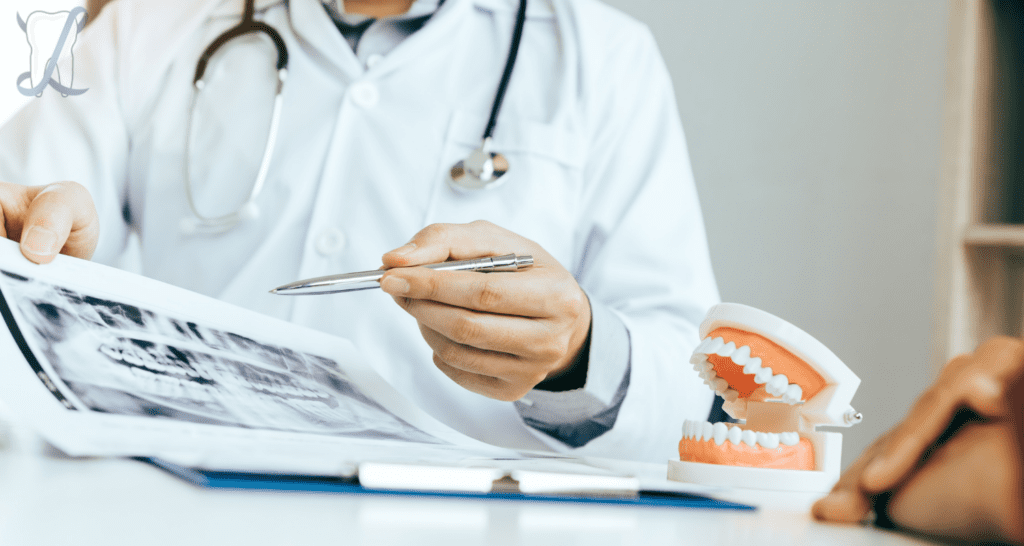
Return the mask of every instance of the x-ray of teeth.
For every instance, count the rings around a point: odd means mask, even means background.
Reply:
[[[335,361],[155,313],[132,305],[95,297],[2,271],[0,290],[9,307],[18,309],[20,331],[36,350],[36,358],[47,363],[57,376],[87,409],[104,413],[161,418],[218,425],[376,439],[395,439],[424,443],[443,443],[404,421],[364,394],[347,376]]]

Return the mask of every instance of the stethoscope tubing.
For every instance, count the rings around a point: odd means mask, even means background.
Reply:
[[[184,164],[186,198],[194,218],[183,220],[182,231],[193,233],[200,230],[217,233],[229,230],[242,220],[256,214],[255,201],[264,187],[279,132],[280,118],[283,101],[283,86],[286,79],[289,56],[284,40],[278,32],[268,24],[254,20],[255,10],[255,0],[245,0],[244,12],[240,22],[217,37],[202,53],[197,64],[193,82],[195,88],[187,122]],[[218,50],[233,39],[250,33],[264,33],[273,41],[278,55],[276,66],[278,73],[278,81],[268,137],[256,179],[247,198],[235,212],[219,216],[207,216],[199,211],[193,193],[190,164],[191,160],[191,139],[196,105],[205,85],[204,78],[207,67]],[[520,0],[508,55],[483,135],[480,153],[488,154],[493,158],[501,155],[489,153],[490,144],[516,62],[525,25],[527,0]],[[467,184],[459,183],[450,178],[449,183],[462,189],[477,189],[497,187],[502,181],[501,177],[507,170],[507,160],[501,157],[505,167],[486,179],[478,179]]]
[[[527,0],[520,0],[509,52],[503,72],[490,113],[489,119],[482,138],[485,140],[491,138],[496,124],[517,58],[525,24]]]
[[[246,217],[256,216],[255,200],[260,194],[265,184],[279,131],[280,120],[283,103],[283,87],[288,74],[287,67],[289,58],[287,48],[281,35],[271,26],[254,20],[255,0],[246,0],[243,16],[240,23],[221,34],[203,51],[198,62],[193,82],[194,90],[191,106],[189,112],[184,154],[186,197],[189,207],[195,218],[183,220],[182,230],[188,233],[203,231],[217,233],[229,230]],[[193,193],[191,173],[191,138],[196,105],[205,86],[204,77],[208,64],[218,50],[231,40],[252,33],[264,33],[273,41],[278,55],[276,67],[278,79],[268,135],[256,179],[246,199],[235,212],[219,216],[208,216],[199,211]]]

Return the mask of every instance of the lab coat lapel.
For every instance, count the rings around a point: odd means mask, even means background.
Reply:
[[[288,0],[289,16],[292,29],[304,48],[310,51],[310,56],[317,59],[327,67],[336,69],[346,82],[357,79],[365,70],[328,15],[320,0]]]
[[[444,48],[458,42],[451,37],[458,32],[460,26],[468,22],[468,16],[473,5],[473,0],[446,0],[443,4],[427,23],[421,29],[409,36],[398,45],[378,63],[374,65],[373,72],[379,76],[383,76],[409,62],[422,62],[426,54],[443,54]]]

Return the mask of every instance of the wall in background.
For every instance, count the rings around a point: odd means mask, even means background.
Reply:
[[[825,343],[863,379],[853,405],[865,414],[865,422],[845,432],[844,465],[905,413],[915,396],[936,375],[930,344],[936,253],[936,220],[948,15],[948,2],[868,0],[835,2],[791,1],[780,2],[668,0],[606,0],[651,26],[673,77],[707,225],[713,260],[723,299],[756,306],[790,320]]]

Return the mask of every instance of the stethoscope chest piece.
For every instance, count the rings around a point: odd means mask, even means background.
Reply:
[[[504,176],[510,167],[507,160],[502,154],[490,151],[491,147],[491,138],[485,138],[480,147],[472,152],[466,159],[458,161],[451,169],[448,181],[452,188],[458,190],[468,190],[491,189],[498,187],[506,180]]]

